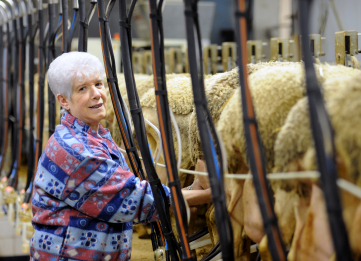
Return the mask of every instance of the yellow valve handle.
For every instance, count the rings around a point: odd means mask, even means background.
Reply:
[[[14,204],[16,202],[17,194],[13,187],[7,186],[5,189],[5,191],[3,195],[4,196],[4,200],[6,204]]]
[[[20,220],[23,222],[31,222],[32,216],[32,211],[30,205],[27,203],[23,203],[20,208],[19,212],[18,212]]]
[[[29,240],[32,236],[34,232],[34,229],[31,223],[27,222],[28,223],[22,223],[22,246],[21,246],[23,254],[24,253],[29,253],[30,249],[30,240]]]
[[[166,260],[166,256],[165,247],[160,247],[154,251],[154,257],[155,261],[161,261]]]
[[[8,211],[7,215],[9,224],[12,226],[14,226],[15,220],[15,212],[14,203],[10,203],[9,205],[8,203]]]
[[[35,231],[33,226],[32,223],[26,223],[26,237],[30,239],[31,239]]]
[[[3,191],[4,186],[2,185],[4,185],[1,181],[0,184],[0,218],[4,217],[5,214],[2,207],[4,203],[3,195],[4,189]]]
[[[3,177],[0,182],[0,192],[2,192],[2,194],[5,190],[7,182],[7,177]]]
[[[26,254],[27,253],[29,253],[30,249],[30,244],[28,243],[23,243],[21,247],[22,251],[22,252]]]
[[[16,200],[16,211],[15,226],[15,232],[17,235],[21,235],[21,226],[22,220],[21,222],[19,213],[21,209],[21,205],[24,200],[25,192],[25,191],[23,188],[17,197]]]
[[[16,202],[17,194],[13,187],[7,186],[3,195],[3,199],[6,204],[8,204],[8,221],[11,226],[13,226],[15,223],[15,209],[16,207],[14,206]]]

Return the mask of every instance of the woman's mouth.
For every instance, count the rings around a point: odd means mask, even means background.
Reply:
[[[97,109],[102,107],[104,105],[102,104],[97,104],[95,105],[88,108],[94,109]]]

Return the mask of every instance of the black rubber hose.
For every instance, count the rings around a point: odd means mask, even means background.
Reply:
[[[112,102],[120,131],[124,145],[126,149],[132,171],[139,177],[143,180],[145,179],[144,171],[141,164],[135,145],[132,135],[128,127],[130,125],[125,112],[125,107],[123,103],[118,94],[116,75],[113,75],[111,67],[110,58],[107,41],[105,25],[104,9],[103,7],[104,3],[98,1],[98,10],[99,24],[102,44],[103,58],[106,71],[110,94],[112,99]],[[99,5],[102,8],[99,12]]]
[[[25,193],[24,203],[29,203],[29,201],[25,201],[25,199],[30,198],[30,191],[28,191],[29,188],[34,176],[34,168],[35,158],[34,141],[35,143],[34,134],[35,127],[34,118],[34,107],[35,103],[34,90],[34,84],[35,66],[34,62],[35,56],[35,34],[37,30],[36,28],[33,28],[33,15],[31,12],[28,16],[28,25],[29,27],[28,32],[29,38],[28,42],[29,46],[29,57],[28,61],[29,75],[29,126],[30,124],[29,139],[28,156],[27,181],[25,187],[26,195]]]
[[[5,46],[4,41],[4,37],[3,24],[5,24],[6,23],[2,23],[0,27],[0,78],[1,85],[0,92],[0,120],[1,124],[0,129],[0,152],[1,154],[3,146],[4,141],[3,139],[5,124],[4,125],[5,119],[5,115],[4,117],[5,109],[4,107],[5,103],[5,87],[3,73],[4,65],[3,61],[4,57]],[[0,162],[2,156],[0,155]],[[6,18],[1,18],[4,19]]]
[[[79,16],[79,10],[74,8],[75,19],[74,17],[72,23],[71,27],[72,29],[69,36],[67,47],[67,51],[70,52],[71,50],[71,44],[76,31],[78,26]]]
[[[107,18],[104,13],[104,2],[100,0],[98,2],[98,9],[99,25],[100,29],[103,54],[104,61],[108,84],[116,117],[127,153],[131,166],[134,172],[140,179],[144,180],[145,178],[143,170],[141,166],[140,160],[133,140],[128,119],[127,119],[124,108],[125,108],[120,95],[119,91],[117,87],[117,75],[112,73],[115,71],[115,65],[110,57],[113,56],[112,47],[110,50],[108,42],[112,41],[109,37],[109,26],[107,20]],[[160,228],[160,222],[156,222],[152,224],[155,228],[159,228],[160,234],[161,235],[157,235],[157,238],[163,237],[162,232]],[[152,245],[154,246],[158,244],[153,237]],[[160,202],[162,199],[156,198],[155,200]],[[164,242],[161,243],[164,245]]]
[[[8,173],[8,186],[16,188],[17,182],[17,171],[18,173],[17,165],[18,155],[17,150],[19,146],[20,128],[19,118],[18,111],[18,88],[19,66],[19,59],[20,51],[19,53],[20,46],[19,35],[21,30],[19,27],[19,33],[17,30],[20,25],[18,27],[17,19],[13,19],[13,34],[14,44],[12,50],[12,65],[11,69],[12,75],[10,85],[10,103],[11,101],[10,109],[10,113],[9,117],[11,124],[12,128],[11,135],[12,133],[11,163],[11,167]]]
[[[86,18],[86,13],[85,0],[79,0],[79,23],[80,25],[78,35],[78,51],[82,52],[86,52],[85,41],[85,34],[86,26],[85,22]]]
[[[44,118],[44,91],[45,63],[44,57],[45,51],[45,47],[40,44],[44,42],[44,18],[45,10],[39,4],[38,13],[38,19],[39,41],[38,64],[38,74],[39,79],[38,83],[39,89],[38,88],[37,111],[37,129],[36,146],[35,163],[34,168],[35,174],[37,169],[38,161],[42,153],[43,134]]]
[[[61,0],[62,10],[63,11],[62,18],[62,34],[63,32],[62,39],[62,52],[65,53],[69,51],[68,48],[68,38],[69,40],[68,31],[68,0]]]
[[[352,260],[352,256],[351,252],[346,228],[343,220],[341,200],[338,187],[336,182],[338,178],[337,167],[335,157],[335,147],[333,137],[333,130],[324,104],[322,95],[317,79],[313,64],[309,42],[308,19],[309,21],[309,7],[310,1],[306,0],[299,0],[299,20],[300,32],[302,36],[302,50],[306,76],[306,87],[309,105],[309,109],[313,138],[315,146],[320,175],[321,185],[324,195],[333,244],[336,254],[337,261],[348,261]]]
[[[253,181],[260,209],[263,221],[264,230],[268,240],[268,244],[273,260],[277,260],[286,261],[286,255],[277,221],[277,217],[274,211],[273,204],[274,206],[273,197],[268,180],[266,177],[266,167],[262,141],[259,134],[256,116],[254,111],[251,94],[248,83],[247,75],[247,15],[245,3],[245,0],[235,0],[236,31],[237,49],[241,95],[241,100],[243,116],[244,129],[248,158],[251,172],[253,176]]]
[[[221,249],[220,251],[220,242],[218,241],[207,254],[206,256],[201,259],[201,261],[208,261],[212,259],[214,257],[219,253],[220,253]]]
[[[188,237],[189,242],[195,241],[196,240],[206,235],[207,234],[209,234],[208,227],[209,226],[206,226],[204,227],[192,235]]]
[[[229,215],[227,210],[223,178],[223,172],[224,168],[222,160],[222,154],[220,150],[220,145],[210,113],[207,107],[207,102],[205,92],[203,74],[203,62],[201,40],[198,16],[197,5],[198,1],[190,0],[184,0],[186,27],[187,42],[188,46],[189,68],[191,77],[194,101],[197,118],[197,123],[201,140],[202,148],[209,176],[212,194],[212,200],[214,205],[216,218],[217,229],[219,236],[223,260],[234,260],[233,239],[233,233]],[[195,39],[195,32],[197,36]]]
[[[53,44],[53,37],[55,29],[55,4],[53,3],[49,3],[48,6],[48,12],[49,28],[48,35],[49,35],[48,39],[47,60],[48,60],[47,64],[47,68],[46,71],[55,58],[53,50],[54,49]],[[49,84],[48,87],[48,110],[49,132],[49,138],[53,135],[55,131],[56,121],[56,102],[55,97],[51,90]]]
[[[216,257],[220,252],[221,254],[221,249],[219,248],[217,249],[213,252],[209,254],[208,253],[206,257],[201,260],[203,261],[209,261]],[[222,259],[223,261],[223,258]]]
[[[107,74],[109,87],[115,112],[121,133],[123,141],[127,151],[127,154],[130,160],[131,167],[134,173],[135,173],[143,179],[145,179],[144,172],[141,166],[141,162],[137,153],[132,135],[129,135],[130,131],[128,126],[130,126],[129,122],[125,113],[125,109],[124,105],[117,95],[117,88],[115,83],[118,83],[112,72],[109,53],[108,48],[105,26],[101,19],[105,19],[99,11],[99,7],[104,3],[98,3],[98,15],[100,15],[100,28],[103,51],[103,54],[106,72]]]
[[[5,62],[5,68],[3,68],[3,75],[4,97],[4,130],[3,141],[1,150],[0,173],[2,172],[4,165],[5,162],[7,149],[9,133],[10,129],[9,122],[9,89],[10,77],[11,55],[11,43],[10,20],[6,25],[7,29],[6,40],[4,48],[4,53],[5,57],[3,58]]]
[[[164,40],[162,18],[161,10],[162,2],[161,0],[158,8],[156,0],[149,0],[149,6],[151,22],[151,30],[153,69],[155,91],[159,126],[161,134],[164,156],[169,183],[168,183],[172,193],[172,205],[175,216],[178,233],[181,242],[183,257],[182,255],[182,260],[193,260],[192,255],[188,240],[188,226],[186,209],[181,189],[174,149],[172,130],[167,92],[165,70],[164,51],[163,47]]]
[[[86,17],[86,19],[84,25],[85,29],[84,30],[84,45],[83,50],[86,51],[87,51],[88,33],[88,26],[92,17],[93,13],[94,13],[97,2],[93,0],[91,1],[91,5]]]
[[[24,116],[25,94],[25,78],[26,56],[26,42],[24,22],[24,16],[20,16],[19,19],[19,54],[18,52],[19,58],[18,76],[17,87],[16,85],[17,90],[16,103],[17,101],[16,107],[18,122],[18,143],[16,160],[15,171],[16,182],[12,185],[16,191],[17,187],[19,174],[19,170],[21,165],[21,161],[23,142],[25,138],[24,132],[25,114]]]
[[[168,245],[172,260],[177,260],[178,258],[177,251],[180,256],[182,256],[181,251],[179,248],[171,227],[169,211],[169,203],[165,195],[164,189],[159,179],[155,169],[151,154],[150,154],[148,142],[146,134],[143,115],[139,100],[138,94],[136,88],[132,66],[130,49],[131,47],[130,24],[131,17],[127,15],[126,3],[124,1],[120,1],[119,6],[120,27],[121,53],[125,80],[131,114],[134,125],[135,132],[139,147],[140,150],[143,157],[143,161],[155,200],[156,207],[161,221],[162,229]],[[174,196],[172,193],[172,200]]]
[[[59,33],[62,29],[62,19],[63,15],[62,4],[60,0],[59,7],[59,18],[54,25],[55,26],[55,30],[53,26],[52,30],[52,34],[49,34],[49,45],[48,47],[51,51],[51,55],[54,60],[56,56],[57,57],[56,53],[55,42],[57,37]],[[55,8],[55,4],[53,3],[54,8]]]

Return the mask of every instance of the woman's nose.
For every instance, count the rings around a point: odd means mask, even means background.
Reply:
[[[92,97],[98,99],[101,97],[101,94],[99,89],[95,86],[93,86],[92,89]]]

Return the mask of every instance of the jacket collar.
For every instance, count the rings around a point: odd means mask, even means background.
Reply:
[[[105,128],[99,123],[99,126],[98,133],[94,130],[87,124],[75,117],[70,113],[66,111],[62,115],[61,119],[61,123],[67,125],[78,132],[85,132],[90,135],[97,137],[102,136],[100,137],[105,138],[109,139],[110,138],[110,134],[109,130]]]

